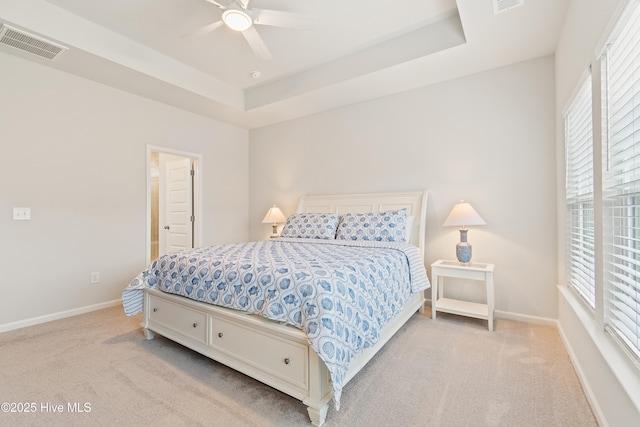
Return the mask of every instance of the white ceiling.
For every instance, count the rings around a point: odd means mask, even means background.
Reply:
[[[293,12],[312,24],[303,29],[256,25],[256,29],[273,55],[271,61],[262,61],[255,56],[242,35],[225,27],[196,38],[188,34],[220,19],[221,9],[204,0],[0,0],[0,21],[71,48],[53,62],[1,45],[0,51],[9,53],[181,108],[249,128],[253,128],[414,88],[553,53],[561,31],[568,0],[524,0],[524,5],[496,14],[492,0],[251,0],[248,7]],[[261,73],[259,80],[251,77],[253,70]]]

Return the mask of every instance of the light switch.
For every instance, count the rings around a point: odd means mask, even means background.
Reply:
[[[31,209],[28,207],[14,207],[13,210],[13,220],[30,220],[31,218]]]

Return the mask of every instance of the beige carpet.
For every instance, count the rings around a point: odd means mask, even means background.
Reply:
[[[9,402],[14,410],[35,409],[30,413],[12,413],[0,412],[0,426],[167,426],[190,425],[217,426],[305,426],[309,425],[305,406],[300,402],[159,336],[151,341],[145,340],[139,325],[140,317],[126,318],[119,307],[0,334],[0,402]],[[585,427],[597,425],[555,328],[532,325],[499,319],[494,332],[487,331],[485,322],[445,314],[434,321],[427,316],[415,315],[369,364],[344,389],[341,410],[330,408],[325,426],[576,426]]]

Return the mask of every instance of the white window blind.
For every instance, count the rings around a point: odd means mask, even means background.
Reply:
[[[594,215],[593,166],[593,133],[591,76],[589,75],[580,86],[565,115],[566,169],[567,248],[567,258],[568,262],[567,281],[589,304],[593,309],[595,305],[594,254]]]
[[[609,46],[603,58],[603,75],[604,81],[603,100],[604,112],[603,125],[604,139],[603,149],[604,169],[603,173],[604,241],[605,323],[608,329],[624,342],[636,356],[640,358],[640,8],[636,8]]]

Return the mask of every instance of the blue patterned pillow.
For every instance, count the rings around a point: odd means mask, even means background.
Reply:
[[[339,214],[323,213],[300,213],[289,216],[281,233],[281,237],[294,238],[334,239],[340,218]]]
[[[377,241],[400,242],[407,242],[407,234],[406,236],[408,209],[401,209],[382,212],[366,213],[349,213],[342,216],[337,232],[336,239],[341,240],[360,240]]]

